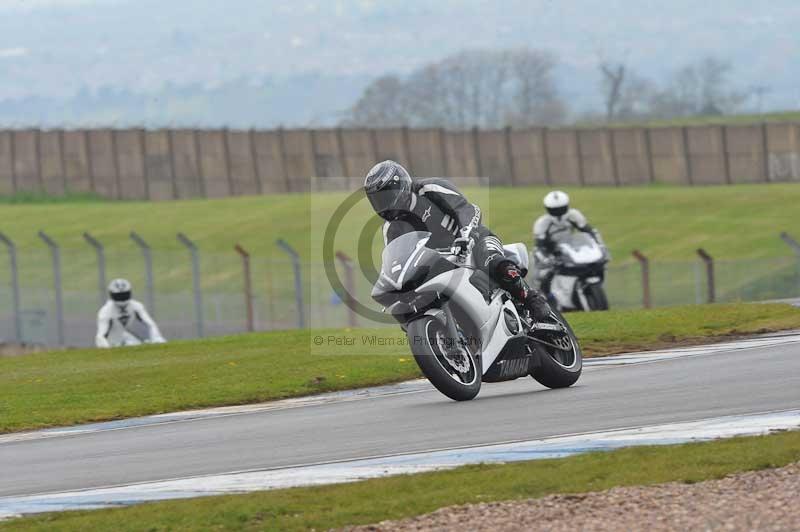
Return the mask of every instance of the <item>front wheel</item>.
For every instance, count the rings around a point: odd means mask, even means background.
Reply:
[[[472,400],[478,393],[481,386],[481,374],[480,365],[470,345],[462,339],[448,339],[445,325],[437,318],[430,316],[424,316],[408,324],[407,333],[414,359],[426,377],[442,394],[456,401]]]
[[[608,310],[609,306],[606,294],[602,285],[600,284],[589,284],[584,288],[584,293],[590,310],[597,311]]]
[[[541,364],[531,372],[531,376],[541,384],[549,388],[562,388],[571,386],[578,380],[582,371],[582,352],[576,337],[569,324],[558,311],[552,310],[550,319],[545,322],[560,323],[566,331],[560,332],[543,330],[539,331],[532,331],[531,335],[540,341],[531,340],[531,346],[538,351]]]

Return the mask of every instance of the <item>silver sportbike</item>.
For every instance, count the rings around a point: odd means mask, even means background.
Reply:
[[[456,401],[472,400],[478,393],[483,382],[497,382],[511,380],[530,375],[544,386],[551,388],[569,387],[577,381],[582,371],[582,352],[574,333],[559,311],[552,311],[548,319],[537,322],[485,273],[474,266],[471,249],[464,254],[455,255],[448,250],[427,248],[430,232],[419,231],[407,233],[391,241],[383,251],[381,269],[371,296],[399,321],[406,333],[413,356],[425,376],[441,393]],[[523,243],[504,245],[506,255],[526,274],[528,268],[528,251]]]

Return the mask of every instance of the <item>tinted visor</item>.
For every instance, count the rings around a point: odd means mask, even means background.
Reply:
[[[113,301],[118,302],[122,302],[127,301],[131,299],[131,291],[125,291],[127,292],[111,293],[110,292],[110,297]]]
[[[369,200],[375,212],[384,217],[390,213],[405,210],[410,206],[409,198],[411,193],[400,183],[390,183],[381,189],[367,194]]]
[[[553,216],[556,217],[560,217],[566,214],[569,208],[568,206],[563,206],[565,207],[551,208],[547,208],[548,213]]]

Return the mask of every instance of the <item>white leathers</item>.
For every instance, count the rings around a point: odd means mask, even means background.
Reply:
[[[597,232],[590,229],[587,231],[587,218],[578,210],[570,207],[565,214],[558,217],[545,213],[536,220],[533,226],[533,235],[538,247],[553,243],[557,243],[566,236],[576,230],[584,231],[592,233],[602,246],[602,243]]]
[[[569,207],[569,197],[565,192],[556,190],[547,194],[543,200],[544,205],[547,212],[538,218],[533,225],[533,234],[535,245],[536,278],[540,282],[548,278],[552,274],[554,257],[557,244],[564,241],[575,231],[585,232],[595,240],[602,250],[606,259],[611,258],[599,232],[588,224],[586,217],[579,210]],[[548,284],[545,280],[543,288],[548,291]]]
[[[124,303],[119,303],[109,299],[99,310],[97,316],[97,324],[96,345],[101,348],[116,347],[128,345],[138,345],[144,343],[164,343],[165,341],[157,325],[141,302],[131,299]],[[135,324],[143,325],[149,333],[146,337],[140,337],[135,331]]]
[[[109,286],[109,299],[99,310],[97,316],[97,331],[95,341],[97,347],[105,348],[146,343],[162,343],[166,342],[157,325],[141,302],[131,298],[131,285],[126,279],[114,279]]]
[[[549,255],[554,251],[557,244],[574,231],[579,231],[587,233],[606,251],[606,247],[598,231],[590,226],[585,216],[579,210],[569,207],[570,198],[566,192],[555,190],[549,193],[542,199],[546,212],[536,220],[533,226],[533,233],[537,254],[543,257]]]

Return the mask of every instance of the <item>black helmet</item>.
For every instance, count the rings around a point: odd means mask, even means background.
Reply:
[[[412,192],[411,191],[412,183],[410,175],[406,169],[398,163],[390,160],[386,160],[375,165],[368,173],[365,179],[364,188],[367,196],[373,208],[378,215],[387,220],[393,219],[400,212],[408,210],[411,205]]]

